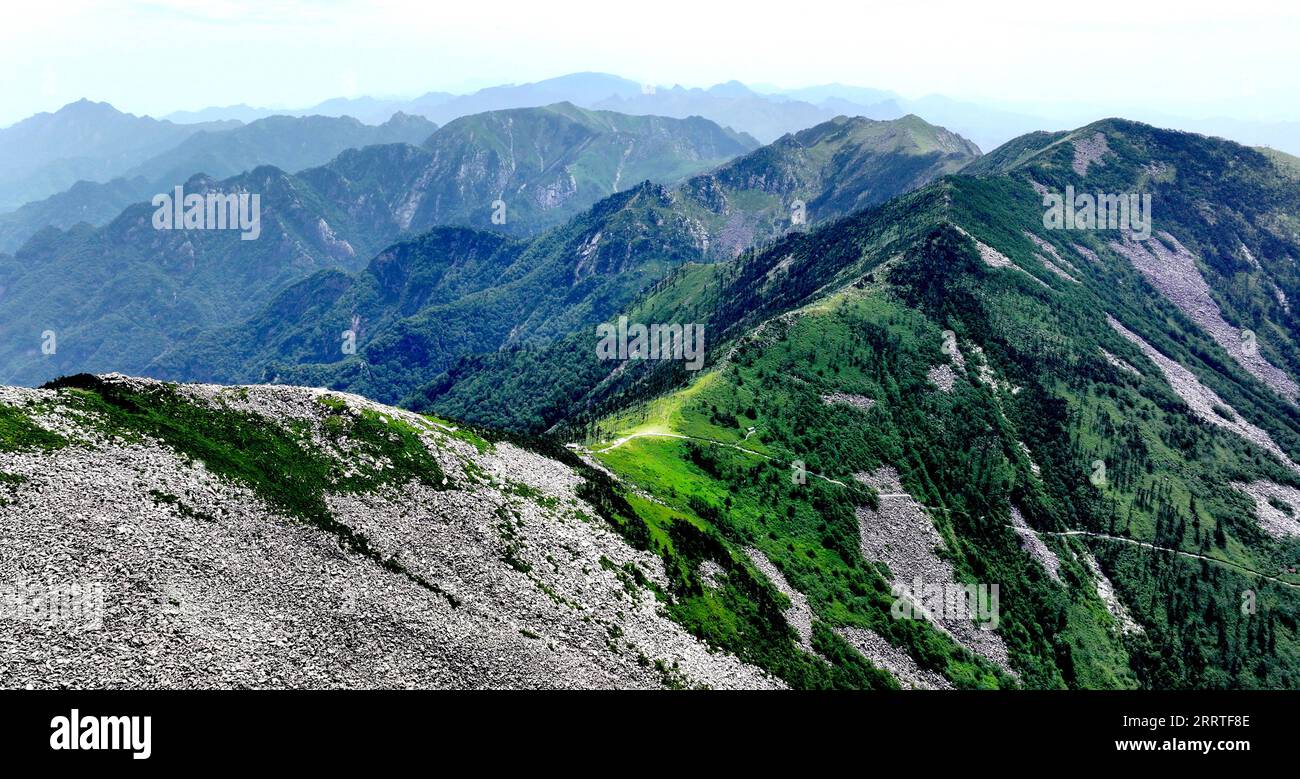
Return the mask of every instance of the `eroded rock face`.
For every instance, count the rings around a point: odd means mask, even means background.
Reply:
[[[941,364],[933,367],[928,371],[927,376],[928,380],[940,391],[946,393],[951,393],[955,385],[955,375],[951,367],[946,364]]]
[[[71,392],[4,388],[0,403],[70,440],[60,448],[0,450],[0,471],[7,475],[0,515],[0,583],[21,582],[32,593],[70,582],[96,582],[103,590],[99,625],[73,624],[49,617],[6,618],[0,637],[0,687],[258,687],[651,688],[665,686],[780,687],[765,673],[704,645],[663,615],[648,583],[665,583],[661,559],[628,546],[575,492],[582,478],[566,465],[510,444],[487,445],[423,417],[352,396],[302,388],[181,385],[175,393],[197,407],[247,412],[264,425],[297,432],[305,455],[334,457],[344,474],[395,467],[329,425],[370,412],[384,424],[410,425],[448,483],[394,482],[366,491],[325,490],[324,499],[336,531],[291,515],[260,492],[151,437],[120,436]],[[340,542],[339,528],[366,537],[371,555]],[[141,380],[106,377],[127,386],[158,386]]]
[[[874,472],[858,474],[855,478],[878,491],[879,505],[877,511],[865,506],[857,508],[862,556],[867,562],[885,562],[891,574],[890,583],[897,591],[919,580],[928,585],[959,587],[956,571],[951,563],[939,556],[938,550],[945,549],[945,542],[922,506],[904,490],[898,473],[893,467],[884,467]],[[993,663],[1010,675],[1014,675],[1005,643],[997,632],[984,629],[969,619],[949,619],[941,615],[921,610],[917,613],[951,636],[954,640]]]
[[[1011,510],[1011,516],[1013,528],[1019,537],[1023,548],[1046,572],[1056,583],[1061,583],[1060,569],[1061,563],[1056,554],[1050,549],[1039,535],[1029,526],[1018,508],[1013,506]]]
[[[995,269],[1008,268],[1017,268],[1014,262],[997,250],[973,237],[970,233],[958,225],[957,230],[966,237],[971,239],[976,245],[982,261],[988,266]]]
[[[1266,431],[1246,420],[1209,387],[1204,386],[1190,370],[1160,352],[1138,335],[1129,330],[1108,313],[1107,321],[1114,330],[1127,340],[1134,344],[1159,368],[1170,387],[1189,407],[1195,416],[1208,423],[1228,430],[1263,449],[1275,457],[1280,463],[1300,474],[1300,466],[1291,460]]]
[[[1138,241],[1131,234],[1123,233],[1123,242],[1111,242],[1110,248],[1130,261],[1143,277],[1212,338],[1242,367],[1281,396],[1294,403],[1300,398],[1300,386],[1282,370],[1268,361],[1260,352],[1254,332],[1234,327],[1226,321],[1192,253],[1170,234],[1163,232],[1158,234],[1159,240]]]
[[[1092,266],[1100,266],[1102,263],[1098,255],[1092,250],[1080,244],[1075,243],[1071,245],[1078,254],[1086,259]]]
[[[829,405],[839,404],[848,405],[866,411],[871,409],[876,403],[875,399],[861,395],[835,392],[828,394],[821,395],[822,402]]]
[[[1010,269],[1018,271],[1043,286],[1048,287],[1044,282],[1015,263],[1011,259],[1001,252],[976,238],[959,225],[953,225],[957,230],[974,243],[984,264],[993,269]]]
[[[1086,138],[1080,137],[1072,139],[1074,153],[1072,164],[1072,170],[1079,176],[1086,176],[1091,166],[1104,164],[1103,157],[1110,151],[1106,136],[1100,132],[1095,132],[1092,136]]]
[[[1257,516],[1261,529],[1274,538],[1282,538],[1288,536],[1300,536],[1300,491],[1295,488],[1265,480],[1258,480],[1250,483],[1238,482],[1233,483],[1234,487],[1250,496],[1255,503]]]
[[[784,618],[797,634],[800,646],[806,653],[815,654],[812,645],[812,611],[806,596],[791,586],[784,576],[760,549],[750,546],[743,550],[751,561],[778,590],[790,600],[790,605],[783,613]]]
[[[835,631],[856,650],[865,657],[874,665],[887,671],[895,678],[903,689],[944,690],[953,689],[953,685],[942,675],[932,670],[921,668],[911,656],[900,648],[894,646],[877,633],[866,628],[842,627]]]
[[[1036,254],[1035,258],[1039,260],[1044,266],[1048,270],[1060,278],[1069,282],[1077,284],[1082,283],[1067,272],[1047,258],[1041,255]]]
[[[1119,630],[1122,634],[1139,633],[1144,632],[1142,627],[1133,618],[1128,609],[1118,597],[1115,591],[1113,584],[1103,571],[1095,558],[1090,552],[1084,550],[1079,555],[1093,577],[1097,596],[1103,603],[1114,619]]]
[[[1110,365],[1131,375],[1140,378],[1143,374],[1130,364],[1114,355],[1100,346],[1099,349],[1104,358]]]
[[[1068,260],[1063,257],[1054,245],[1034,234],[1028,231],[1022,232],[1042,253],[1051,257],[1057,264],[1066,268],[1072,273],[1078,273],[1077,268]]]

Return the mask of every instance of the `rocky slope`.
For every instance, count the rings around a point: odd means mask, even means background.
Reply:
[[[76,585],[102,588],[102,617],[69,620],[66,612],[19,610],[11,598],[0,638],[0,687],[717,687],[774,687],[780,682],[727,654],[711,650],[666,616],[666,574],[659,558],[628,545],[588,499],[591,473],[508,442],[490,442],[441,422],[351,396],[293,387],[171,385],[113,375],[98,378],[80,375],[49,389],[0,388],[0,468],[5,488],[0,513],[0,581],[22,583],[32,597]]]

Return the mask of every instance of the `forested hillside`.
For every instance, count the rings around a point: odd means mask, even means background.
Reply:
[[[643,535],[669,564],[697,572],[699,585],[679,616],[707,638],[791,679],[810,655],[838,659],[847,644],[932,686],[1020,684],[1035,687],[1296,687],[1300,482],[1300,421],[1295,404],[1297,334],[1289,303],[1300,290],[1295,274],[1300,193],[1274,159],[1236,144],[1109,120],[1067,134],[1031,136],[987,157],[965,174],[723,264],[686,266],[628,310],[635,321],[701,322],[709,334],[709,369],[694,375],[674,363],[597,361],[594,336],[465,360],[411,402],[489,424],[553,431],[621,478],[629,508],[624,532]],[[753,600],[710,567],[693,538],[702,537],[735,560],[758,551],[784,578],[794,657],[749,640]],[[967,584],[1000,584],[1002,617],[995,631],[972,631],[949,621],[892,619],[893,591],[918,576]],[[1083,191],[1151,193],[1154,230],[1145,242],[1128,230],[1046,230],[1043,195],[1068,185]]]

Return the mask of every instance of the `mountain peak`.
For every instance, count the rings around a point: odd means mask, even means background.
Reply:
[[[709,94],[730,97],[744,97],[755,96],[756,94],[744,84],[736,80],[732,80],[727,82],[714,85],[706,90]]]
[[[108,102],[96,101],[83,97],[60,108],[56,113],[63,113],[81,115],[117,114],[123,114]]]

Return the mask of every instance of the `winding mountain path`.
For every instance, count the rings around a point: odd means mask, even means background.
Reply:
[[[617,439],[605,448],[592,451],[598,454],[609,452],[636,438],[651,437],[670,438],[695,441],[730,448],[782,464],[781,460],[770,455],[735,444],[711,439],[668,432],[654,431],[646,431],[628,435]],[[847,486],[842,481],[805,469],[806,474],[840,486]]]
[[[1040,536],[1046,535],[1062,537],[1067,536],[1077,536],[1094,538],[1130,544],[1157,551],[1168,552],[1182,556],[1206,561],[1230,567],[1291,588],[1300,589],[1300,584],[1292,583],[1262,572],[1230,561],[1157,545],[1135,539],[1081,530],[1057,531],[1040,531],[1030,528],[1029,531]]]
[[[1168,552],[1178,555],[1222,565],[1295,589],[1300,589],[1300,585],[1230,561],[1152,544],[1134,539],[1082,530],[1054,531],[1041,531],[1030,528],[1029,531],[1038,535],[1065,536],[1079,536],[1130,544],[1156,551]],[[607,447],[594,451],[599,454],[611,451],[636,438],[657,437],[690,440],[731,448],[780,463],[777,458],[732,443],[668,432],[647,431],[631,434],[615,440]],[[808,475],[842,486],[846,486],[842,481],[807,470]],[[879,493],[878,498],[911,498],[908,493]],[[948,510],[941,507],[922,506],[928,510]]]

